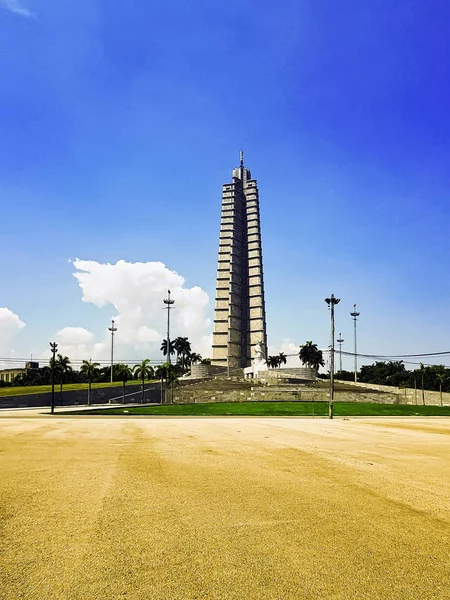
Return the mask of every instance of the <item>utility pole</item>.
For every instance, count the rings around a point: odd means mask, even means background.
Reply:
[[[342,344],[345,340],[342,338],[342,334],[340,332],[339,334],[339,338],[336,340],[339,344],[340,365],[340,372],[342,372]]]
[[[356,326],[357,318],[360,314],[360,313],[356,311],[356,304],[354,304],[353,307],[353,312],[350,313],[354,321],[354,382],[357,383],[357,328]]]
[[[330,387],[329,410],[329,418],[332,419],[333,417],[334,395],[334,363],[335,341],[335,329],[334,310],[334,306],[340,302],[340,299],[334,297],[333,293],[330,298],[326,298],[325,301],[328,305],[331,311],[331,345],[330,368]]]
[[[55,364],[55,357],[58,347],[56,342],[51,342],[49,343],[50,345],[51,351],[53,355],[51,363],[51,383],[52,387],[51,406],[51,414],[54,414],[55,398],[54,380]]]
[[[113,374],[114,354],[114,335],[117,330],[117,329],[114,325],[114,320],[112,319],[111,323],[111,327],[108,328],[111,333],[111,367],[110,380],[112,384],[113,382]]]
[[[424,369],[422,368],[421,380],[422,388],[422,402],[424,406],[425,404],[425,399],[424,382]]]

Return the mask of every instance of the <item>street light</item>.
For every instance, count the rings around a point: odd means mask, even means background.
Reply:
[[[330,298],[326,298],[325,301],[328,305],[331,311],[331,346],[330,385],[329,413],[329,418],[332,419],[333,417],[334,391],[334,356],[335,334],[334,310],[334,306],[340,302],[340,299],[334,297],[333,293]]]
[[[111,333],[111,367],[110,380],[112,384],[113,382],[113,365],[114,339],[114,335],[117,330],[117,329],[114,325],[114,320],[112,319],[111,323],[113,324],[108,329]]]
[[[340,371],[342,374],[342,344],[345,340],[342,338],[342,334],[340,332],[339,334],[339,338],[336,340],[339,344],[340,365]]]
[[[51,406],[51,414],[54,414],[55,398],[54,381],[55,361],[55,357],[58,347],[56,342],[50,342],[49,344],[53,355],[51,363],[51,383],[52,387]]]
[[[353,312],[350,313],[354,321],[354,382],[357,383],[357,337],[356,326],[357,318],[360,314],[360,313],[356,311],[356,304],[354,304],[353,307]]]
[[[168,361],[170,365],[171,363],[170,348],[170,310],[174,307],[171,305],[173,305],[175,301],[171,299],[170,294],[171,296],[171,292],[172,291],[168,290],[168,298],[163,300],[167,307],[167,349]]]

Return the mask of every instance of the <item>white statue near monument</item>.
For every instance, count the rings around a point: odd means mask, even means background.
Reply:
[[[258,377],[259,372],[269,370],[266,361],[266,355],[265,346],[264,342],[261,340],[257,342],[254,348],[255,355],[252,361],[252,365],[244,369],[244,377]]]

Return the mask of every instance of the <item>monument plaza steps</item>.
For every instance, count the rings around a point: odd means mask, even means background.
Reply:
[[[264,382],[254,379],[218,376],[213,378],[194,381],[190,383],[186,379],[182,385],[174,390],[174,403],[242,402],[251,401],[327,401],[329,397],[329,380],[319,379],[315,381],[310,381],[290,383],[282,379],[274,379]],[[358,387],[349,382],[336,382],[335,401],[402,404],[402,397],[398,393]]]

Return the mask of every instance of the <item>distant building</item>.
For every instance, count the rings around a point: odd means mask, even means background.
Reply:
[[[39,369],[39,362],[30,362],[25,363],[25,368],[13,368],[0,370],[0,381],[7,383],[11,383],[14,379],[16,377],[21,374],[25,373],[29,370],[35,370]]]
[[[26,370],[30,369],[31,370],[35,370],[39,369],[39,363],[37,362],[28,361],[30,362],[26,362],[25,367]]]
[[[20,368],[15,368],[11,369],[6,369],[0,370],[0,381],[2,381],[8,383],[12,382],[15,377],[23,373],[26,373],[26,369]]]

